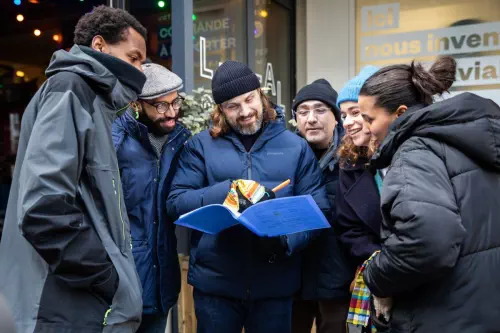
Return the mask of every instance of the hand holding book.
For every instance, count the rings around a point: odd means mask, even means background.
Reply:
[[[210,234],[216,234],[235,225],[241,224],[260,237],[274,237],[330,227],[328,222],[313,199],[310,195],[295,196],[282,198],[275,198],[274,192],[289,184],[289,180],[271,190],[256,182],[245,180],[239,180],[232,183],[231,188],[223,204],[217,204],[205,206],[183,215],[174,223]],[[244,199],[240,208],[240,201],[243,197]]]
[[[223,205],[235,212],[241,213],[254,204],[276,198],[275,193],[271,190],[255,181],[239,179],[232,182],[231,187],[225,200]]]

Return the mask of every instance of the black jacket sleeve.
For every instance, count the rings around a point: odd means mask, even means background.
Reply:
[[[349,254],[354,264],[358,266],[371,256],[375,251],[380,250],[380,244],[378,236],[369,229],[359,217],[352,207],[346,201],[345,196],[351,187],[353,183],[344,170],[340,170],[337,192],[335,199],[335,203],[337,215],[334,221],[334,226],[338,238],[341,244]],[[380,202],[377,199],[377,210],[380,206]]]
[[[73,287],[85,288],[110,281],[116,272],[92,224],[87,221],[77,201],[77,193],[83,166],[86,136],[92,125],[91,116],[82,106],[77,96],[69,90],[65,92],[48,92],[41,100],[38,115],[35,121],[20,172],[19,205],[20,227],[25,238],[48,264],[51,272],[64,280]]]
[[[411,290],[438,277],[456,264],[466,232],[462,224],[452,185],[443,161],[438,155],[416,139],[410,139],[400,148],[401,152],[392,165],[384,180],[382,193],[383,230],[384,234],[381,253],[369,264],[364,273],[364,279],[373,294],[380,297],[386,297]]]

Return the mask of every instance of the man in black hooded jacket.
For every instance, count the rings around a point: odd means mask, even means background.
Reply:
[[[129,223],[124,205],[117,160],[113,145],[111,127],[117,113],[124,112],[141,91],[146,78],[139,69],[146,56],[146,31],[138,21],[125,11],[101,6],[81,18],[76,27],[74,45],[69,52],[61,50],[54,54],[46,71],[47,80],[32,99],[23,116],[18,153],[0,250],[0,290],[11,307],[18,333],[72,333],[135,332],[140,322],[142,307],[141,289],[131,252]]]

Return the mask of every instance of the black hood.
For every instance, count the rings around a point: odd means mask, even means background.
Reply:
[[[131,65],[113,56],[98,52],[88,47],[78,45],[74,45],[69,52],[62,50],[56,51],[53,55],[50,63],[46,71],[46,77],[50,77],[60,72],[72,72],[81,76],[91,85],[99,90],[103,95],[108,96],[107,100],[113,107],[120,108],[132,101],[136,100],[141,91],[146,79],[145,75],[140,71]]]
[[[442,142],[459,150],[476,162],[484,166],[500,170],[500,107],[491,100],[483,98],[471,93],[463,93],[452,98],[424,107],[418,107],[410,108],[391,125],[389,133],[372,159],[372,165],[378,169],[384,168],[390,165],[393,156],[402,144],[411,137],[430,138]]]

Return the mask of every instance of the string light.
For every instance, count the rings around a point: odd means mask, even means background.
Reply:
[[[25,73],[22,71],[16,71],[16,76],[21,77],[21,78],[25,76]]]
[[[268,13],[267,10],[263,9],[259,11],[259,15],[263,18],[264,18],[268,17]]]
[[[165,6],[165,1],[158,1],[157,5],[159,6],[157,7],[164,8]]]
[[[21,0],[14,0],[14,4],[19,6],[20,4],[21,6]]]
[[[35,29],[34,31],[34,35],[38,37],[39,36],[41,35],[41,31],[39,29]]]
[[[61,35],[57,34],[54,34],[52,38],[53,38],[54,41],[59,42],[60,42],[62,38],[61,39]]]
[[[16,17],[17,21],[21,22],[24,21],[24,16],[22,14],[18,14]]]

